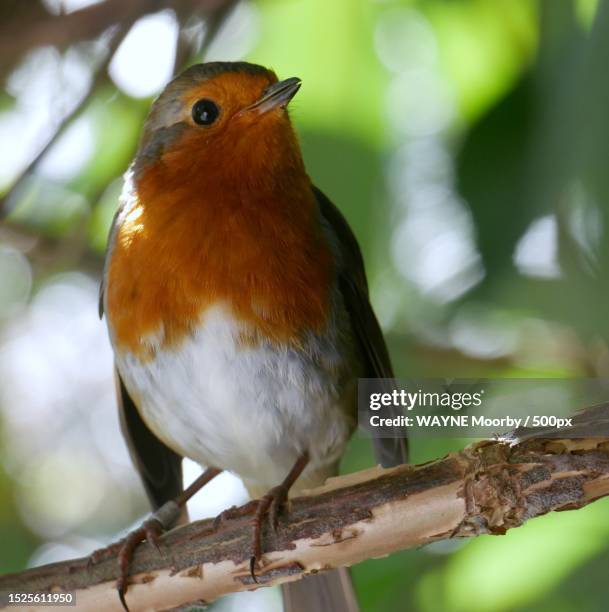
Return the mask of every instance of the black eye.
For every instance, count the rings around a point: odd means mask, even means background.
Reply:
[[[206,99],[200,99],[192,106],[192,117],[195,123],[202,125],[210,125],[216,120],[219,114],[219,108],[212,100]]]

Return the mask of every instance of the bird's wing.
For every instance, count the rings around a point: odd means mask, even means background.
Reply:
[[[368,289],[363,260],[357,240],[344,217],[335,205],[317,187],[313,188],[321,213],[335,235],[341,252],[341,259],[339,271],[339,279],[340,289],[364,360],[365,368],[364,377],[369,378],[379,378],[392,379],[394,375],[384,337],[369,300]],[[401,464],[407,462],[407,447],[405,437],[385,438],[373,438],[375,457],[378,462],[385,467]]]
[[[113,217],[110,227],[105,255],[103,271],[99,289],[98,310],[99,318],[102,319],[104,312],[104,297],[106,285],[106,278],[109,261],[114,244],[116,234],[119,224],[119,219],[121,216],[126,205],[125,201],[122,198]]]
[[[176,497],[182,490],[182,457],[170,449],[153,434],[143,421],[118,372],[116,370],[116,379],[117,395],[121,428],[128,447],[131,458],[140,475],[145,489],[153,509],[157,509],[166,502]]]
[[[117,370],[115,372],[117,401],[121,428],[133,463],[139,473],[152,507],[156,509],[179,494],[183,489],[182,474],[182,457],[170,449],[153,434],[143,421]],[[117,232],[123,213],[132,201],[122,195],[119,206],[112,221],[99,295],[99,317],[103,317],[103,310],[106,272]]]

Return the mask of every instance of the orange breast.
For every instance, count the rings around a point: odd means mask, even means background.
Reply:
[[[304,175],[279,192],[263,184],[250,191],[207,188],[199,190],[194,185],[166,184],[167,177],[149,171],[137,185],[137,200],[117,232],[107,268],[106,287],[106,312],[117,349],[131,351],[143,359],[154,357],[154,349],[143,340],[159,334],[161,348],[175,348],[200,324],[207,308],[224,303],[240,321],[251,324],[244,340],[252,342],[265,338],[278,343],[297,343],[308,330],[320,331],[327,321],[330,289],[334,276],[333,260],[319,223],[315,201],[308,178]]]

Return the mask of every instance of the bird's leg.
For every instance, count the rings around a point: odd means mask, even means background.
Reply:
[[[262,526],[265,515],[269,515],[271,527],[276,530],[279,513],[288,496],[289,491],[294,483],[302,473],[309,461],[308,451],[299,457],[286,477],[281,484],[273,488],[263,497],[257,502],[257,506],[253,521],[254,526],[253,537],[253,553],[250,559],[250,574],[253,580],[257,582],[255,573],[255,569],[262,555]]]
[[[94,552],[88,562],[93,564],[117,551],[117,560],[119,568],[119,574],[116,587],[123,608],[128,612],[128,608],[125,599],[128,586],[128,568],[134,553],[139,544],[145,541],[149,542],[161,553],[158,542],[160,536],[176,524],[187,501],[191,498],[205,485],[223,471],[217,468],[207,468],[194,482],[175,498],[165,503],[143,522],[141,526],[128,534],[125,538],[116,543],[112,544],[108,547]]]

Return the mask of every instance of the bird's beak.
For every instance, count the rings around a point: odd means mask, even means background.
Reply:
[[[254,103],[242,110],[245,111],[253,111],[259,114],[263,114],[277,107],[285,108],[300,88],[301,84],[301,80],[296,77],[292,77],[273,84],[265,89],[261,97]]]

